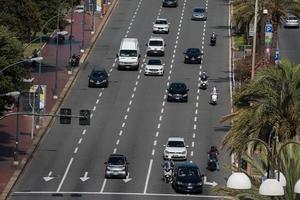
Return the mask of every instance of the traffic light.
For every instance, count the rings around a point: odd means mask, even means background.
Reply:
[[[79,116],[80,115],[79,121],[79,125],[90,125],[90,117],[91,111],[89,110],[80,110]]]
[[[246,170],[247,170],[247,161],[245,159],[241,158],[240,163],[240,165],[241,169]]]
[[[60,111],[60,115],[64,115],[62,116],[60,116],[60,124],[71,124],[71,109],[69,108],[61,108]]]

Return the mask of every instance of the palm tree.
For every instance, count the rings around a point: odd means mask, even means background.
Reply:
[[[300,16],[300,2],[297,0],[259,0],[258,18],[258,22],[262,26],[257,26],[261,29],[260,33],[262,34],[264,31],[264,24],[261,24],[263,21],[261,20],[263,15],[263,9],[268,9],[268,17],[273,25],[273,33],[272,48],[276,48],[277,44],[278,34],[278,27],[284,23],[284,19],[290,14],[292,14],[298,17]],[[233,0],[233,13],[234,19],[238,27],[249,27],[249,24],[254,21],[255,0]],[[261,39],[260,42],[264,42]]]
[[[241,152],[243,149],[246,141],[251,138],[258,138],[268,142],[268,139],[272,130],[274,130],[278,136],[281,142],[294,138],[299,133],[300,125],[300,65],[295,65],[286,60],[282,60],[282,63],[276,68],[268,68],[258,71],[254,79],[237,91],[234,96],[233,103],[235,107],[235,112],[223,117],[220,121],[233,121],[232,126],[228,133],[225,136],[222,143],[224,148],[225,145],[231,153],[236,152]]]
[[[261,196],[258,191],[261,183],[261,178],[264,177],[268,167],[268,161],[269,157],[268,154],[264,148],[261,148],[259,154],[252,152],[250,155],[245,154],[243,157],[252,167],[252,171],[255,171],[255,173],[248,174],[247,171],[242,171],[247,174],[250,179],[253,187],[249,190],[234,190],[229,188],[223,187],[215,187],[214,191],[223,195],[232,196],[236,198],[236,199],[240,199],[245,198],[255,200],[264,200],[264,199],[268,200],[271,198]],[[294,192],[294,186],[297,181],[300,177],[300,171],[295,169],[300,169],[300,145],[290,144],[283,147],[281,152],[279,152],[280,147],[277,150],[277,162],[281,164],[275,168],[280,170],[279,171],[283,173],[286,179],[285,194],[284,196],[278,199],[291,200],[297,200],[296,195]],[[258,154],[260,159],[257,159]]]

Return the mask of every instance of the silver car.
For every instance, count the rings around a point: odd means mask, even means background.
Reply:
[[[194,7],[192,14],[192,18],[190,19],[195,20],[203,20],[203,21],[207,20],[207,17],[205,8],[200,7],[196,7],[195,9]]]
[[[126,177],[128,174],[128,164],[127,160],[125,156],[121,154],[111,154],[107,162],[103,163],[106,165],[105,172],[105,178],[117,177],[122,178],[126,178]]]
[[[285,20],[284,25],[285,28],[299,28],[299,21],[297,17],[292,15],[288,16]]]

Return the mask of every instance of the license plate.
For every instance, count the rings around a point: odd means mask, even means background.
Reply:
[[[177,100],[181,98],[180,97],[176,97]]]
[[[186,188],[190,189],[193,189],[193,186],[189,186]]]
[[[101,83],[97,81],[96,84],[100,84]]]

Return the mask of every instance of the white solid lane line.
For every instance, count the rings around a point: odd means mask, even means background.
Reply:
[[[145,183],[144,192],[145,195],[147,192],[148,184],[151,172],[152,168],[153,159],[150,159],[149,168],[148,166],[148,171]]]
[[[100,193],[103,193],[107,180],[108,179],[104,179],[102,186],[100,190]]]
[[[59,192],[62,186],[67,175],[73,161],[73,157],[71,157],[71,158],[66,169],[62,179],[56,191],[57,192]]]

